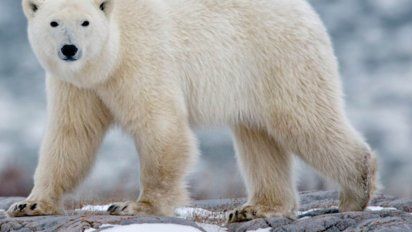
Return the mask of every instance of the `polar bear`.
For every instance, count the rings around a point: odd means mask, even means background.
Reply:
[[[296,155],[323,174],[341,185],[340,211],[359,211],[365,208],[375,188],[376,161],[372,151],[348,121],[345,115],[337,64],[329,37],[319,17],[305,0],[172,0],[23,0],[23,10],[28,19],[28,36],[33,49],[46,74],[48,106],[48,123],[34,180],[34,187],[27,200],[15,204],[7,211],[10,216],[51,215],[61,213],[61,201],[64,194],[74,189],[89,171],[105,132],[113,124],[118,124],[133,137],[141,160],[141,191],[138,200],[114,204],[108,209],[112,215],[151,215],[172,216],[175,208],[190,200],[183,180],[198,155],[197,143],[191,127],[198,125],[225,125],[232,128],[238,162],[246,184],[248,195],[248,202],[228,215],[229,223],[263,217],[282,216],[293,217],[297,208],[297,195],[292,173],[292,158]]]

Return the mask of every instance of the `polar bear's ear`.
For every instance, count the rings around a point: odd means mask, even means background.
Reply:
[[[36,13],[37,12],[44,1],[45,0],[23,0],[22,3],[23,10],[26,17],[29,18],[33,18]]]
[[[107,16],[109,16],[113,8],[113,0],[95,0],[96,3],[99,9],[100,10],[104,12]]]

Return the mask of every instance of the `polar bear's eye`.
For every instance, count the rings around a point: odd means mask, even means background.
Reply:
[[[54,21],[53,20],[50,24],[51,27],[56,27],[60,25],[56,22]]]
[[[89,21],[85,20],[87,21],[84,21],[81,25],[84,27],[86,27],[90,25]]]
[[[36,5],[32,3],[31,2],[30,6],[33,12],[36,12],[38,9],[37,5]]]
[[[103,3],[99,6],[100,10],[104,11],[105,9],[105,3]]]

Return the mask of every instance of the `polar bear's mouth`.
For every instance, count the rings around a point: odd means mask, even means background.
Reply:
[[[62,60],[70,62],[77,61],[78,59],[71,57],[67,57],[69,58],[63,58]]]

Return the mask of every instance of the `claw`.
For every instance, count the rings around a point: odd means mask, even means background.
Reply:
[[[234,216],[232,212],[231,214],[230,212],[228,220],[229,223],[232,222],[233,216]]]
[[[111,205],[108,209],[107,211],[111,213],[114,213],[118,208],[119,207],[115,205]]]
[[[20,204],[22,205],[18,205],[19,211],[22,211],[25,207],[26,209],[27,204]]]
[[[15,203],[7,210],[7,214],[12,217],[32,216],[49,215],[60,214],[61,210],[58,208],[54,208],[54,205],[46,202],[36,201],[29,201],[25,200],[25,201]]]
[[[37,206],[37,203],[34,203],[30,208],[31,210],[35,210]]]

